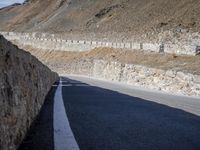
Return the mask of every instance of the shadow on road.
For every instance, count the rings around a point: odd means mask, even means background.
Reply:
[[[132,150],[134,149],[139,150],[146,149],[150,150],[161,149],[161,150],[178,149],[185,150],[200,149],[200,117],[178,109],[173,108],[153,102],[119,93],[114,91],[88,85],[79,81],[69,79],[63,77],[63,97],[66,110],[70,123],[70,124],[81,150]]]
[[[19,150],[52,150],[54,149],[53,132],[53,105],[54,95],[57,88],[56,85],[60,84],[58,83],[60,82],[55,82],[54,84],[55,86],[51,88],[51,89],[46,97],[45,101],[38,116],[36,118],[32,124],[24,140],[18,149]]]
[[[97,87],[78,81],[62,77],[62,87],[64,103],[71,128],[81,150],[153,150],[157,149],[162,150],[200,150],[200,117],[178,109],[173,108],[153,102],[119,93],[114,91]],[[41,111],[31,128],[19,149],[20,150],[45,150],[43,149],[53,150],[54,145],[53,136],[53,100],[57,83],[52,88],[47,97]]]

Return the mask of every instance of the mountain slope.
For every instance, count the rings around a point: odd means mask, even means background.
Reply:
[[[200,13],[200,0],[30,0],[28,4],[0,10],[0,30],[15,31],[38,31],[42,32],[65,33],[96,33],[94,34],[103,33],[108,34],[119,33],[128,35],[129,36],[144,35],[149,37],[158,35],[159,33],[164,31],[181,32],[197,32],[200,28],[200,18],[198,17]]]

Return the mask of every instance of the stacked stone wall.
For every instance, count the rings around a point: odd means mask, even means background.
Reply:
[[[191,96],[200,96],[200,75],[193,75],[189,73],[184,73],[180,71],[170,70],[163,70],[154,68],[150,68],[145,66],[130,64],[123,64],[119,62],[113,62],[102,60],[94,60],[93,62],[87,61],[82,62],[77,62],[77,64],[69,64],[64,66],[59,71],[58,67],[51,67],[61,74],[69,74],[82,75],[99,79],[107,80],[111,81],[120,82],[149,89],[157,90],[166,92],[176,94]]]

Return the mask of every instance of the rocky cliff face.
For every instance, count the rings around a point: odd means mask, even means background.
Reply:
[[[33,56],[31,54],[20,49],[3,38],[3,36],[0,36],[0,150],[11,150],[16,149],[24,137],[33,120],[38,113],[45,99],[45,97],[52,85],[58,78],[57,74],[53,72]]]

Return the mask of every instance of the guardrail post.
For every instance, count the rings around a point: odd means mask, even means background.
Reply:
[[[159,53],[164,53],[164,44],[162,43],[159,47]]]
[[[195,56],[196,55],[200,55],[200,46],[196,46]]]
[[[143,43],[140,43],[140,49],[143,49]]]

